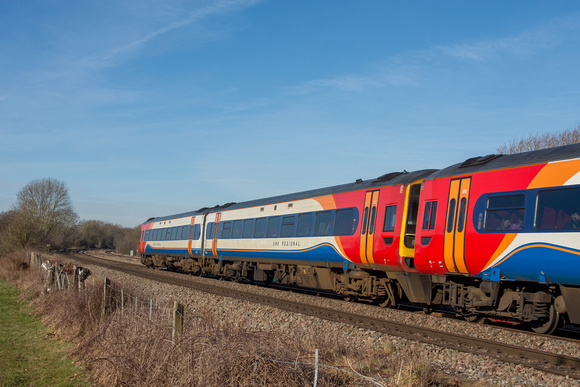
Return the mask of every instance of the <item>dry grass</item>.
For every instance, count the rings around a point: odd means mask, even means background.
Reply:
[[[15,272],[19,283],[28,287],[36,308],[57,334],[75,343],[74,357],[81,360],[96,385],[171,386],[312,386],[315,377],[314,350],[319,349],[318,386],[397,386],[458,385],[456,380],[441,379],[427,362],[419,360],[421,356],[398,354],[390,345],[378,350],[366,348],[353,348],[342,341],[337,334],[322,334],[305,330],[277,334],[250,329],[236,321],[230,321],[205,310],[198,310],[192,314],[187,314],[184,334],[172,343],[171,312],[167,310],[154,314],[150,322],[147,308],[140,308],[136,316],[133,299],[126,297],[123,311],[118,307],[106,317],[101,317],[102,288],[89,286],[83,291],[76,289],[42,294],[42,279],[36,270],[30,270],[16,260],[6,265],[0,263],[0,277]],[[125,291],[142,299],[148,299],[136,289]],[[28,272],[29,280],[23,279]]]

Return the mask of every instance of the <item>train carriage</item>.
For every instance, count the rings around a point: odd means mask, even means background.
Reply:
[[[542,321],[533,327],[539,331],[549,331],[555,327],[560,314],[566,314],[572,323],[580,324],[577,298],[580,294],[576,287],[580,285],[580,236],[577,229],[570,226],[575,213],[580,213],[580,144],[507,156],[493,155],[471,159],[435,173],[424,181],[419,210],[422,224],[417,237],[415,265],[421,273],[443,275],[447,277],[442,293],[443,300],[468,315],[484,314],[515,318],[522,321]],[[434,221],[431,217],[434,205],[443,207]]]
[[[377,298],[389,304],[396,304],[395,294],[404,294],[394,278],[400,273],[418,273],[412,264],[415,229],[421,181],[435,170],[390,173],[375,179],[298,193],[240,203],[233,203],[169,217],[151,219],[142,225],[143,235],[140,250],[145,265],[182,269],[188,271],[263,282],[274,282],[320,288],[362,298]],[[200,240],[190,237],[196,234],[191,230],[188,237],[175,241],[169,231],[158,234],[167,240],[151,240],[150,230],[179,227],[194,219],[203,231]],[[402,278],[404,287],[417,278],[407,276]],[[193,253],[184,247],[189,243],[195,246]],[[183,235],[188,235],[185,226]]]
[[[580,253],[580,144],[507,156],[495,155],[473,158],[441,170],[390,173],[375,179],[240,203],[232,203],[178,215],[151,219],[143,224],[139,252],[145,265],[175,269],[198,274],[207,274],[243,281],[284,284],[332,291],[348,297],[371,300],[387,307],[410,301],[428,308],[448,307],[470,319],[486,316],[530,323],[536,332],[551,333],[563,321],[580,325],[580,266],[577,261]]]

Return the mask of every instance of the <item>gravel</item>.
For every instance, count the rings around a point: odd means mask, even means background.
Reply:
[[[455,351],[363,329],[355,328],[349,325],[284,311],[275,308],[151,281],[95,266],[85,265],[90,269],[97,284],[105,277],[112,280],[115,287],[140,289],[160,304],[172,305],[173,301],[180,301],[185,306],[185,317],[201,312],[215,314],[238,325],[275,334],[298,330],[307,335],[315,335],[321,332],[330,333],[353,346],[361,348],[372,346],[398,356],[406,354],[423,362],[427,362],[434,368],[452,377],[463,379],[462,385],[543,386],[580,386],[580,381],[555,375],[477,355]],[[306,303],[389,319],[407,324],[415,324],[436,329],[469,334],[476,337],[508,343],[576,357],[580,357],[580,345],[556,338],[531,335],[458,320],[393,309],[386,309],[361,303],[348,303],[344,301],[249,285],[220,281],[220,286],[300,301]],[[215,280],[197,277],[189,277],[197,281],[215,283]],[[184,274],[169,273],[177,277]]]

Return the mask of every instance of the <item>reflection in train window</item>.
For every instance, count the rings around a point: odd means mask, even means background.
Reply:
[[[542,231],[557,230],[575,231],[580,230],[580,188],[570,188],[566,189],[559,189],[542,191],[538,192],[535,228]]]
[[[292,237],[294,233],[295,216],[287,216],[282,218],[282,222],[281,233],[280,237]]]
[[[233,224],[232,233],[231,237],[234,238],[240,238],[242,230],[242,220],[235,220]]]
[[[267,237],[277,237],[280,225],[280,217],[270,217],[268,223],[267,233]]]
[[[252,236],[253,227],[254,223],[254,219],[247,219],[245,220],[244,220],[242,237],[245,238],[251,238]]]
[[[333,234],[337,236],[344,235],[352,235],[354,232],[355,219],[354,218],[354,209],[351,208],[338,210],[337,209],[334,223]]]
[[[332,215],[331,211],[325,211],[316,213],[315,229],[314,236],[325,236],[329,234],[330,228],[331,217]]]
[[[258,218],[260,219],[256,219],[255,225],[254,236],[256,238],[261,238],[265,237],[266,231],[267,218]]]
[[[299,215],[298,218],[297,230],[296,234],[298,237],[309,236],[310,236],[311,232],[312,225],[313,215],[312,213],[305,213]]]
[[[231,235],[232,226],[232,222],[230,221],[226,222],[224,222],[222,227],[221,238],[225,239],[229,239]]]

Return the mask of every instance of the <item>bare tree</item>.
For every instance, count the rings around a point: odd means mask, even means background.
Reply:
[[[565,145],[580,143],[580,125],[574,129],[570,129],[559,133],[547,133],[531,135],[525,138],[519,139],[514,139],[509,143],[501,146],[497,148],[497,153],[502,154],[512,154],[555,147]]]
[[[65,183],[49,178],[31,181],[17,195],[17,201],[13,209],[15,216],[10,228],[10,234],[14,243],[23,248],[41,245],[52,245],[52,247],[60,247],[67,242],[66,233],[76,226],[78,217],[73,208]]]
[[[81,237],[80,241],[81,245],[91,248],[114,248],[114,238],[120,226],[116,226],[109,223],[97,220],[87,220],[81,222],[79,225],[80,237]]]

